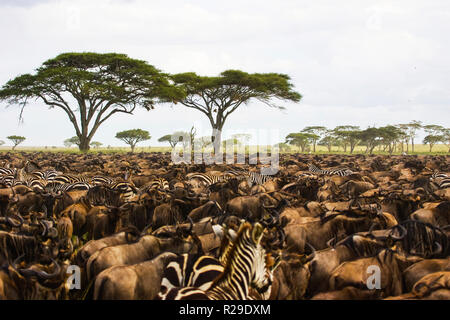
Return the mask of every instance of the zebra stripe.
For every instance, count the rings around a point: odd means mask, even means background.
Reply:
[[[341,169],[328,169],[330,170],[325,169],[321,169],[314,165],[315,164],[310,164],[309,167],[309,171],[315,173],[327,175],[332,175],[347,176],[353,174],[354,172],[349,169],[345,168]]]
[[[208,256],[201,256],[190,254],[183,254],[178,256],[168,263],[164,271],[163,278],[161,285],[161,289],[158,295],[159,299],[165,300],[169,297],[176,294],[177,291],[185,287],[195,287],[204,290],[208,289],[212,283],[224,270],[218,259]]]
[[[15,175],[17,170],[18,169],[12,168],[0,167],[0,175]]]
[[[248,185],[251,187],[253,184],[262,185],[268,181],[272,180],[274,178],[273,175],[266,175],[256,172],[251,172],[235,170],[229,170],[225,173],[240,180],[247,180]]]
[[[89,183],[90,181],[91,180],[87,177],[82,175],[68,174],[63,174],[61,175],[57,175],[57,176],[53,178],[53,181],[63,184],[68,184],[81,182],[84,183]]]
[[[240,228],[235,239],[231,245],[233,247],[228,251],[229,257],[227,263],[219,277],[214,280],[210,287],[206,290],[194,287],[189,287],[183,288],[177,291],[173,290],[172,294],[166,298],[170,299],[180,300],[193,299],[228,300],[243,300],[250,299],[249,292],[250,286],[254,287],[259,292],[267,291],[271,286],[271,278],[266,265],[266,254],[260,243],[263,232],[263,227],[257,222],[253,227],[248,223],[243,223]]]
[[[443,189],[448,188],[450,187],[450,175],[449,177],[446,173],[435,171],[431,177],[430,176],[430,181],[434,183],[438,186],[439,189]]]
[[[139,194],[147,193],[153,190],[169,190],[170,188],[169,183],[166,179],[162,178],[155,178],[157,179],[151,181],[143,186],[139,189]]]
[[[91,184],[94,185],[107,185],[114,184],[115,182],[115,180],[111,178],[102,176],[94,176],[91,180]]]
[[[185,176],[189,179],[187,180],[198,179],[206,184],[206,186],[209,186],[216,183],[223,182],[228,180],[232,177],[231,176],[208,173],[192,173]]]
[[[120,198],[123,202],[130,202],[133,197],[136,196],[138,190],[129,182],[125,182],[121,181],[123,182],[115,182],[107,186],[112,190],[117,191],[121,193]]]
[[[91,186],[87,183],[83,182],[67,183],[62,184],[57,182],[50,182],[43,187],[44,191],[50,193],[56,193],[56,194],[77,190],[89,190]]]

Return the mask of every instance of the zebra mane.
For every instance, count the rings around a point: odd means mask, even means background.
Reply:
[[[249,232],[248,234],[251,236],[250,232],[252,228],[251,224],[247,222],[241,223],[241,225],[234,240],[228,240],[229,244],[225,248],[219,259],[219,260],[224,267],[224,270],[219,277],[214,280],[213,285],[221,282],[222,279],[226,277],[231,270],[232,262],[233,264],[233,259],[239,246],[243,239],[247,234],[247,230]]]

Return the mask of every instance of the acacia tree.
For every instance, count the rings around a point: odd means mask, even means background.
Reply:
[[[403,144],[403,143],[406,144],[406,153],[410,152],[409,151],[409,142],[410,138],[409,129],[409,125],[407,124],[400,124],[396,125],[405,133],[402,136],[403,139],[401,147],[402,147],[402,152],[404,151]]]
[[[414,152],[414,139],[417,135],[417,131],[421,129],[422,127],[422,123],[423,122],[414,120],[407,124],[406,123],[407,133],[407,134],[410,140],[411,140],[412,152]]]
[[[212,128],[212,135],[211,140],[214,146],[214,153],[220,152],[221,140],[221,132],[226,121],[230,114],[237,110],[242,104],[246,104],[253,100],[257,100],[268,106],[280,109],[285,108],[272,103],[273,99],[298,102],[301,98],[300,94],[294,91],[289,76],[284,74],[270,73],[263,74],[257,73],[251,74],[237,70],[228,70],[215,77],[209,77],[199,76],[194,73],[184,73],[172,75],[175,84],[184,89],[186,97],[179,102],[189,108],[195,109],[203,113],[208,119]]]
[[[205,147],[206,148],[212,144],[210,136],[205,136],[195,139],[194,143],[195,147],[197,147],[201,149],[202,151]]]
[[[350,146],[350,153],[352,154],[355,148],[358,144],[360,141],[359,135],[360,131],[360,126],[344,125],[342,126],[338,126],[334,129],[333,130],[334,135],[340,140],[344,149],[344,152],[347,152],[347,146]]]
[[[301,131],[307,133],[312,134],[311,139],[313,146],[313,152],[316,152],[316,146],[317,142],[321,137],[322,135],[326,133],[327,130],[326,127],[320,126],[307,126]]]
[[[443,129],[443,142],[449,149],[448,153],[449,152],[450,154],[450,128],[447,128]]]
[[[80,140],[77,136],[73,136],[75,137],[72,137],[68,139],[64,140],[64,145],[68,148],[69,148],[73,145],[75,145],[79,146],[80,142]]]
[[[24,141],[26,140],[26,138],[22,136],[12,135],[13,136],[8,136],[7,139],[11,140],[13,142],[14,146],[13,145],[12,150],[15,150],[16,146],[20,144]]]
[[[182,142],[184,148],[185,148],[189,145],[190,141],[190,136],[188,132],[182,131],[177,131],[172,134],[170,134],[163,136],[158,139],[158,142],[169,142],[170,145],[173,149],[180,142]]]
[[[317,144],[319,145],[326,146],[328,150],[328,152],[331,152],[332,150],[332,146],[337,144],[337,139],[335,136],[331,135],[325,135]]]
[[[372,154],[375,147],[381,143],[382,139],[379,129],[374,127],[369,127],[358,134],[362,144],[366,146],[365,154],[366,153]]]
[[[89,144],[94,147],[96,149],[100,148],[99,147],[103,145],[103,143],[96,141],[94,141]]]
[[[301,152],[304,152],[306,148],[312,141],[312,139],[316,138],[314,134],[299,132],[301,133],[291,133],[287,136],[286,137],[286,143],[293,145],[294,145],[301,148]]]
[[[151,139],[151,137],[148,131],[143,130],[139,129],[131,129],[133,130],[129,130],[118,132],[115,137],[121,140],[127,144],[131,146],[131,151],[133,154],[136,144],[139,142]]]
[[[5,142],[2,140],[0,140],[0,146],[4,144]]]
[[[162,136],[158,140],[158,142],[169,142],[171,148],[175,148],[179,141],[177,139],[176,141],[172,139],[172,135],[170,134]]]
[[[392,155],[392,154],[395,149],[395,145],[399,138],[401,133],[402,132],[400,128],[399,128],[395,126],[389,125],[384,127],[378,128],[379,135],[381,138],[380,144],[381,143],[385,145],[385,149],[384,150],[388,149],[389,154]]]
[[[65,53],[44,62],[35,74],[27,74],[21,75],[7,82],[0,91],[0,100],[6,100],[11,104],[18,104],[22,106],[20,117],[21,119],[25,107],[31,99],[40,100],[52,108],[60,108],[66,113],[73,126],[80,141],[79,148],[84,152],[89,150],[90,142],[100,126],[113,115],[117,113],[132,114],[138,105],[148,110],[153,109],[155,104],[159,102],[175,102],[183,97],[183,92],[170,84],[166,75],[144,61],[133,59],[124,54],[109,53],[105,54],[88,53]]]
[[[424,131],[428,133],[428,135],[424,138],[423,143],[425,144],[429,144],[430,150],[432,153],[432,149],[435,144],[441,142],[445,143],[445,129],[443,126],[437,125],[424,125],[423,127]]]
[[[429,134],[423,139],[423,143],[425,144],[429,144],[429,151],[432,152],[432,149],[435,144],[443,141],[444,140],[444,136],[440,135],[435,135]]]
[[[291,148],[287,143],[280,142],[280,143],[274,145],[274,148],[278,148],[281,152],[288,152],[292,149]]]

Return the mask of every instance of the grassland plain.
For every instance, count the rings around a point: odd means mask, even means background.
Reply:
[[[76,148],[68,148],[56,146],[18,146],[15,151],[20,152],[39,152],[74,153],[82,153]],[[408,154],[448,155],[450,156],[449,149],[446,145],[438,144],[433,147],[433,151],[429,153],[429,146],[424,144],[415,144],[415,152],[411,152],[411,147],[410,145]],[[128,147],[102,147],[100,148],[93,148],[88,152],[93,153],[127,153],[132,150]],[[136,147],[134,152],[162,153],[172,151],[170,147],[160,146],[148,146],[146,147]],[[344,153],[343,148],[333,147],[330,153],[325,146],[316,146],[316,150],[315,154],[350,154],[348,151]],[[271,147],[263,146],[249,146],[246,148],[246,152],[254,153],[258,151],[263,151],[267,150],[270,152]],[[302,153],[299,147],[292,146],[289,151],[280,151],[280,153]],[[356,154],[361,154],[365,153],[365,146],[357,146],[353,153]],[[0,146],[0,152],[10,152],[12,147],[10,146]],[[383,155],[388,155],[389,153],[376,148],[373,153]],[[397,151],[392,154],[397,155],[401,154],[401,151]],[[205,151],[212,151],[212,149],[205,149]],[[312,152],[302,152],[308,154],[314,153]],[[406,151],[406,145],[404,149]]]

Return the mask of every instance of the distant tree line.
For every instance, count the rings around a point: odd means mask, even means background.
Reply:
[[[423,143],[429,145],[429,151],[432,152],[433,146],[439,143],[446,145],[450,149],[450,129],[439,125],[425,125],[420,121],[411,121],[410,123],[394,125],[389,125],[381,127],[369,127],[363,130],[358,126],[349,125],[339,126],[333,129],[329,129],[323,126],[308,126],[299,132],[291,133],[286,136],[285,143],[278,144],[282,151],[288,150],[290,145],[296,146],[300,148],[302,152],[309,151],[310,146],[312,146],[312,152],[316,152],[316,145],[326,146],[330,153],[334,147],[340,148],[345,152],[353,153],[356,146],[365,146],[365,153],[372,154],[376,147],[381,151],[391,154],[397,150],[403,153],[408,153],[411,144],[411,152],[414,152],[415,139],[421,129],[427,134],[423,140]]]

